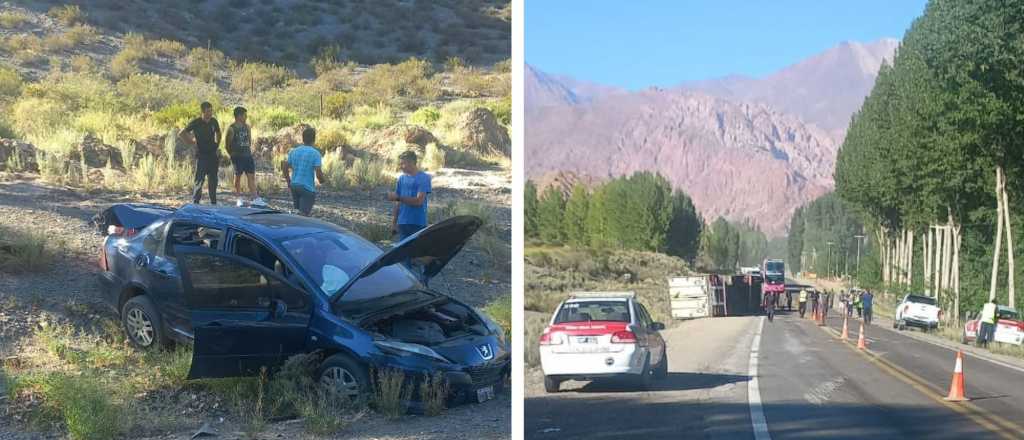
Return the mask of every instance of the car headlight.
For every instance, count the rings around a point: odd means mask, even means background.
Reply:
[[[451,362],[430,348],[422,345],[395,341],[383,340],[373,342],[377,347],[385,351],[389,351],[399,355],[406,354],[415,354],[435,359],[447,363]]]
[[[501,325],[497,323],[492,319],[484,313],[478,313],[481,319],[485,326],[491,333],[497,337],[503,346],[507,345],[506,338],[506,334],[504,330]]]

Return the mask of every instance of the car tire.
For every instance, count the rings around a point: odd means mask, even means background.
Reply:
[[[150,350],[169,347],[171,343],[164,331],[161,318],[151,300],[146,295],[139,295],[129,299],[121,309],[121,324],[129,342],[134,347],[141,350]]]
[[[338,353],[326,358],[317,369],[315,378],[318,385],[321,389],[340,396],[346,397],[353,402],[358,402],[369,397],[372,390],[371,380],[367,369],[348,355]]]
[[[906,329],[906,325],[904,321],[902,320],[900,320],[898,324],[898,329],[899,331],[903,331]]]
[[[667,353],[664,353],[661,361],[656,367],[654,373],[654,378],[660,380],[665,379],[668,375],[668,368]]]
[[[961,343],[965,345],[969,345],[969,342],[966,335],[966,330],[962,331],[961,339]]]
[[[550,393],[558,393],[560,390],[561,380],[554,377],[545,375],[544,378],[544,384],[545,392]]]
[[[636,379],[637,383],[637,387],[641,390],[647,390],[651,387],[653,376],[653,372],[651,368],[650,361],[650,355],[648,355],[644,363],[642,370],[640,374]]]

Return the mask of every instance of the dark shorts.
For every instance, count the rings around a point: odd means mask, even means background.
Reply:
[[[250,174],[255,174],[255,166],[253,157],[250,154],[245,156],[231,156],[231,162],[234,169],[235,175]]]
[[[294,208],[301,214],[308,217],[311,213],[316,197],[316,193],[305,188],[305,187],[298,185],[291,185],[290,188],[293,200]]]

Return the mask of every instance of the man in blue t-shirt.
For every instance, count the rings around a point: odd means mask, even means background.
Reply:
[[[393,211],[392,234],[399,234],[399,239],[403,240],[418,231],[426,227],[429,196],[431,192],[431,176],[418,168],[417,157],[414,151],[406,151],[399,156],[400,166],[403,174],[399,176],[395,191],[387,194],[387,200],[396,202]]]
[[[294,207],[302,216],[310,216],[316,197],[316,188],[314,180],[314,174],[322,186],[327,182],[321,169],[322,155],[314,146],[316,133],[312,127],[308,127],[302,131],[303,144],[295,147],[288,153],[287,159],[283,166],[283,174],[292,194]]]

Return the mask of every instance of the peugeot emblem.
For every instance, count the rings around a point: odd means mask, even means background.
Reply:
[[[476,347],[481,356],[485,360],[491,360],[494,355],[489,344],[483,344]]]

